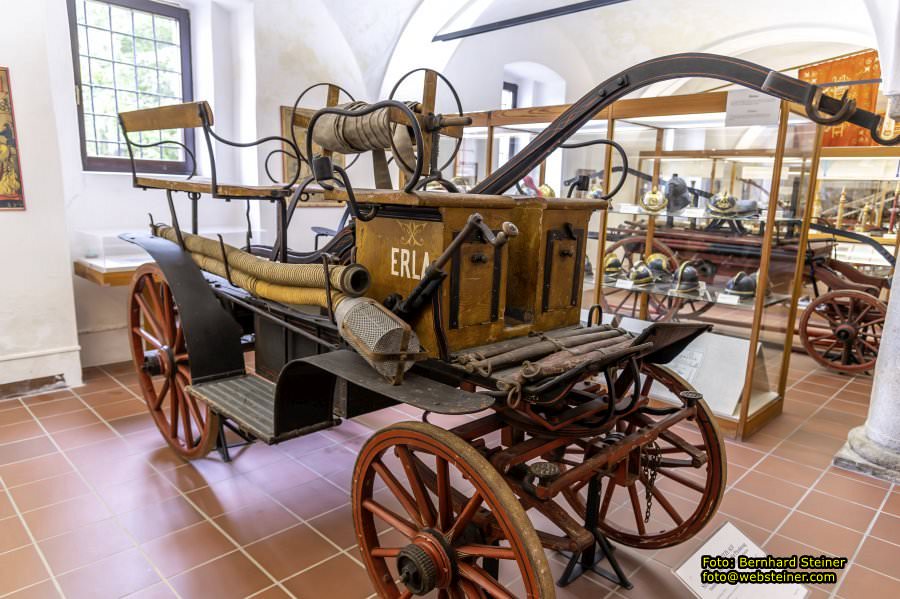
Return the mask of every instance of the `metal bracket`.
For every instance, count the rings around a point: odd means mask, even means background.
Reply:
[[[594,541],[588,548],[568,554],[570,559],[563,573],[557,582],[558,586],[564,587],[569,585],[585,573],[590,571],[609,580],[626,589],[632,589],[633,585],[626,576],[614,553],[614,548],[609,541],[598,529],[598,523],[600,504],[600,484],[603,474],[596,474],[588,483],[585,527],[594,537]],[[598,565],[604,558],[609,562],[612,572]]]

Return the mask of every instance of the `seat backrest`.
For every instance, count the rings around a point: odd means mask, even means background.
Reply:
[[[186,129],[213,125],[213,116],[209,104],[205,101],[199,101],[119,113],[120,122],[125,133],[155,130],[176,129]]]

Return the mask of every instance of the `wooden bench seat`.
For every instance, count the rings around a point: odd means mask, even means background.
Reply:
[[[172,178],[139,176],[134,180],[137,187],[206,194],[213,194],[212,184],[210,180],[194,178],[189,180]],[[218,183],[216,192],[219,196],[239,198],[281,198],[289,196],[292,191],[283,185],[235,185]]]

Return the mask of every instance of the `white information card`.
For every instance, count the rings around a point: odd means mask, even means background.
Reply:
[[[732,558],[742,555],[754,557],[764,557],[768,555],[730,522],[726,522],[694,553],[675,571],[676,576],[700,599],[758,599],[762,597],[769,599],[804,599],[810,591],[801,584],[748,584],[702,583],[702,573],[701,558],[705,555]]]

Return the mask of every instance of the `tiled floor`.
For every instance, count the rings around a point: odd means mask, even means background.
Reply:
[[[358,448],[373,429],[416,415],[408,408],[392,408],[272,448],[257,444],[240,452],[231,464],[223,464],[216,455],[188,464],[177,458],[165,445],[137,395],[130,364],[87,370],[83,388],[0,402],[0,597],[33,598],[182,597],[186,598],[275,597],[354,599],[371,596],[371,586],[357,556],[349,506],[349,480]],[[618,592],[604,580],[589,575],[557,593],[559,597],[690,597],[670,572],[724,521],[731,521],[771,553],[828,553],[852,558],[836,587],[813,589],[812,597],[874,598],[900,595],[900,488],[833,468],[829,462],[850,428],[864,422],[871,380],[837,375],[818,370],[807,357],[794,355],[784,414],[746,443],[727,442],[728,490],[715,520],[698,537],[678,547],[654,552],[619,547],[619,555],[636,588]],[[559,575],[563,558],[551,556],[552,569]]]

